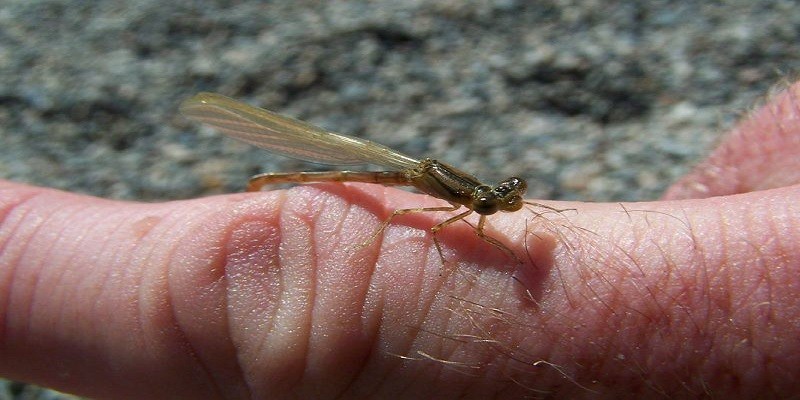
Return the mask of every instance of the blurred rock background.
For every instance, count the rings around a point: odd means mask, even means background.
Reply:
[[[218,92],[338,131],[377,141],[417,157],[440,158],[492,182],[515,174],[530,180],[529,197],[593,201],[652,200],[710,150],[722,133],[773,89],[795,77],[800,61],[800,12],[793,1],[728,1],[721,4],[689,1],[468,1],[430,0],[323,1],[147,0],[131,1],[3,0],[0,4],[0,178],[120,199],[158,201],[242,190],[248,176],[263,171],[327,169],[272,155],[221,136],[184,119],[175,112],[180,101],[201,90]],[[7,382],[0,384],[0,399],[63,398],[56,393]]]

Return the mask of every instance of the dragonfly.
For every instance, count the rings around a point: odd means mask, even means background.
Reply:
[[[184,101],[180,107],[181,113],[188,118],[204,123],[230,137],[277,154],[314,163],[333,165],[374,165],[387,169],[383,171],[346,171],[270,172],[251,176],[247,187],[247,191],[259,191],[266,185],[288,183],[363,182],[391,186],[410,186],[423,193],[448,202],[450,206],[412,208],[395,210],[365,244],[374,240],[398,215],[421,212],[455,212],[464,206],[465,210],[431,227],[435,245],[443,262],[445,261],[437,235],[441,229],[462,219],[473,227],[477,236],[519,261],[518,257],[504,244],[485,233],[486,217],[499,212],[512,212],[520,210],[524,204],[539,204],[524,201],[523,197],[527,188],[526,180],[518,177],[510,177],[493,186],[482,183],[476,177],[443,162],[430,158],[419,160],[380,144],[364,139],[331,132],[315,125],[250,105],[219,94],[202,92]],[[477,226],[467,222],[465,218],[474,213],[479,215]]]

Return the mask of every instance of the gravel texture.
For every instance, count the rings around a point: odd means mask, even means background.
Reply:
[[[693,2],[565,1],[543,2],[506,1],[465,3],[460,1],[289,1],[266,5],[256,1],[54,1],[6,0],[0,8],[0,127],[4,143],[0,151],[0,177],[115,198],[161,200],[240,190],[246,177],[255,172],[306,169],[310,166],[233,142],[183,119],[175,110],[181,100],[200,90],[216,91],[343,132],[373,139],[418,157],[431,156],[445,160],[492,182],[517,173],[531,181],[531,197],[599,201],[652,199],[708,151],[722,131],[800,63],[797,45],[800,16],[792,2],[728,2],[723,6]]]
[[[281,2],[153,0],[123,1],[3,0],[0,4],[0,178],[120,199],[158,201],[242,190],[247,177],[257,172],[326,169],[269,154],[233,141],[185,120],[176,112],[179,101],[199,91],[214,91],[310,121],[337,131],[375,140],[417,157],[429,156],[445,160],[492,182],[513,174],[529,179],[531,197],[595,201],[652,200],[710,150],[721,133],[800,66],[800,12],[793,1],[726,1],[724,5],[690,1],[466,1],[436,0],[396,1],[285,1]]]

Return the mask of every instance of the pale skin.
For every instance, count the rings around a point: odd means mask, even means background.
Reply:
[[[238,194],[159,204],[137,204],[111,201],[7,182],[0,186],[0,375],[92,397],[111,398],[493,398],[746,397],[786,397],[796,393],[800,355],[800,111],[796,84],[745,119],[704,165],[669,189],[663,201],[630,204],[544,203],[565,213],[537,209],[489,216],[487,232],[524,257],[522,267],[476,236],[469,226],[459,222],[440,231],[446,265],[442,265],[427,229],[447,215],[429,213],[398,216],[373,244],[359,247],[394,209],[441,205],[437,199],[370,184],[307,185],[286,191]]]

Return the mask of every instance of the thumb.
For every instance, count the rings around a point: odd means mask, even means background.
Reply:
[[[756,110],[736,127],[712,153],[706,160],[699,165],[689,174],[673,185],[664,195],[665,199],[699,198],[732,194],[782,187],[800,183],[800,112],[800,83],[795,83],[779,92],[764,106]]]

